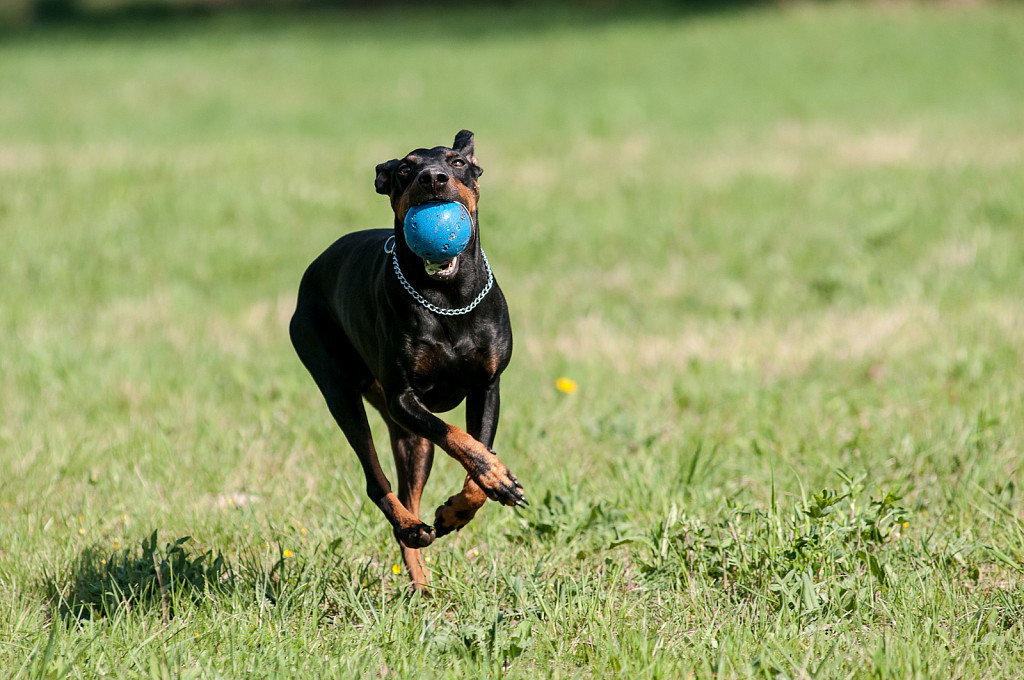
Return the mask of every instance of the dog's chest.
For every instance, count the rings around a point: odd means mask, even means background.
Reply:
[[[487,385],[499,374],[507,360],[500,347],[484,342],[465,340],[457,343],[437,342],[419,344],[412,352],[411,374],[414,388],[426,402],[433,402],[432,406],[445,410],[452,407],[464,398],[469,391]]]

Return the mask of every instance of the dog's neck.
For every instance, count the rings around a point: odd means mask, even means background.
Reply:
[[[402,236],[401,224],[396,220],[395,227],[396,236],[394,250],[400,268],[405,278],[414,289],[436,305],[447,308],[460,308],[472,303],[482,290],[486,287],[491,276],[480,244],[478,220],[475,211],[472,215],[472,230],[468,244],[459,256],[458,271],[450,280],[442,281],[430,277],[425,270],[424,261],[409,248]]]

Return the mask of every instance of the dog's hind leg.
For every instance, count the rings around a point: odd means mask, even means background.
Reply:
[[[391,434],[399,485],[399,499],[414,516],[419,517],[421,495],[429,474],[433,458],[434,446],[429,440],[411,435],[392,425]],[[405,562],[414,588],[419,589],[424,588],[429,578],[419,547],[408,545],[399,537]]]
[[[408,434],[394,426],[391,433],[399,480],[399,498],[410,512],[418,516],[422,492],[430,473],[435,445],[426,439]]]
[[[403,505],[415,516],[419,517],[421,496],[432,466],[434,451],[434,444],[424,438],[413,435],[396,424],[389,416],[384,405],[384,400],[378,384],[374,384],[372,388],[363,394],[369,403],[379,410],[388,427],[397,470],[399,490],[398,496]],[[418,546],[408,546],[396,532],[396,537],[401,547],[404,561],[414,589],[425,590],[429,577],[422,554]]]
[[[322,333],[309,318],[297,310],[290,327],[291,337],[298,355],[311,374],[324,397],[332,415],[357,455],[365,474],[367,495],[381,510],[393,527],[395,534],[404,545],[415,548],[428,546],[436,537],[433,528],[421,522],[394,493],[380,466],[367,419],[360,386],[369,383],[369,373],[358,358],[358,354],[343,336]],[[326,337],[330,340],[331,352],[327,348]],[[338,357],[349,358],[344,364]]]

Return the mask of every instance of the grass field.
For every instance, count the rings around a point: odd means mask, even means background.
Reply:
[[[225,16],[204,21],[33,29],[0,41],[0,668],[17,678],[536,677],[1007,678],[1024,676],[1024,137],[1024,6],[1017,4],[792,4],[781,8],[716,13],[487,11],[300,15],[292,18]],[[360,469],[286,338],[297,283],[307,263],[342,232],[390,224],[387,201],[373,192],[373,166],[417,146],[447,145],[461,126],[475,130],[482,177],[483,242],[511,306],[517,350],[505,378],[497,448],[533,502],[524,512],[489,504],[465,530],[428,548],[435,597],[411,598],[386,522],[365,497]],[[459,466],[440,454],[424,499],[429,512],[462,484]],[[560,376],[577,382],[574,394],[555,389]]]

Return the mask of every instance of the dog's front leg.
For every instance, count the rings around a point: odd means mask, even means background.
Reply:
[[[477,512],[487,500],[487,495],[471,476],[467,474],[463,487],[460,492],[448,498],[435,512],[434,525],[436,536],[440,537],[459,530],[471,521]],[[466,402],[467,433],[490,449],[492,447],[497,426],[500,406],[499,384],[497,378],[493,383],[484,388],[468,395]]]
[[[499,379],[495,378],[493,382],[486,387],[472,393],[466,399],[466,414],[467,432],[490,449],[493,445],[498,423],[500,407],[500,400]]]
[[[466,470],[469,476],[489,498],[508,506],[521,506],[527,504],[522,487],[516,478],[486,445],[462,429],[444,422],[429,411],[409,388],[396,392],[388,399],[387,406],[389,414],[398,424],[413,433],[431,441],[460,463]]]

